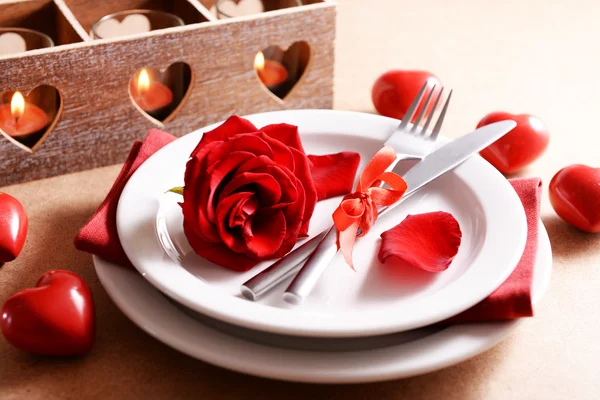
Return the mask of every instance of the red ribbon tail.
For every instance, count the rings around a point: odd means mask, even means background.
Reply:
[[[359,227],[358,222],[354,222],[350,227],[343,231],[338,232],[338,245],[340,248],[344,258],[347,264],[355,271],[356,271],[353,265],[352,258],[353,250],[356,239],[357,232]]]

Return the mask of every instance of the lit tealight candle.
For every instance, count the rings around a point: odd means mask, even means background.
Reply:
[[[282,64],[274,60],[265,59],[264,54],[260,51],[256,56],[254,65],[260,79],[264,85],[271,89],[285,82],[288,78],[288,71]]]
[[[0,129],[10,136],[16,138],[23,137],[42,130],[48,125],[49,119],[47,115],[42,109],[31,103],[27,103],[21,93],[18,91],[13,94],[10,104],[6,104],[0,105]]]
[[[173,97],[172,91],[166,86],[160,82],[151,79],[150,75],[145,68],[140,71],[137,82],[130,84],[131,95],[140,108],[149,113],[155,112],[171,104]]]

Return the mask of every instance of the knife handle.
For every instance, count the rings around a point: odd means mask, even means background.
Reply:
[[[302,266],[304,261],[307,260],[317,247],[324,236],[328,231],[327,229],[292,251],[240,286],[241,292],[244,297],[250,300],[254,301],[258,300],[289,277],[297,273]]]
[[[337,231],[333,225],[327,232],[324,237],[315,250],[310,256],[302,268],[288,287],[283,295],[283,300],[290,304],[301,304],[310,293],[318,281],[321,276],[338,252],[337,243]]]

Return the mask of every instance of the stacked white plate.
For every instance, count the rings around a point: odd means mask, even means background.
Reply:
[[[299,306],[290,306],[281,299],[286,283],[255,303],[240,295],[240,285],[271,263],[262,263],[246,273],[234,272],[215,265],[190,252],[178,263],[165,254],[156,234],[155,223],[159,203],[168,189],[182,184],[186,161],[204,131],[213,129],[217,124],[185,136],[166,146],[146,161],[130,179],[120,199],[117,216],[118,231],[123,248],[138,271],[114,265],[96,257],[94,261],[99,278],[113,300],[136,324],[159,340],[186,354],[229,369],[270,378],[308,382],[361,382],[391,379],[425,373],[460,362],[486,350],[507,336],[519,321],[444,326],[436,324],[477,304],[502,284],[515,268],[523,252],[527,231],[525,215],[519,199],[507,180],[479,156],[474,156],[459,167],[429,184],[379,221],[367,236],[358,241],[354,253],[357,272],[352,271],[340,257],[335,259],[305,303]],[[459,222],[463,235],[459,253],[448,270],[435,274],[418,270],[398,270],[379,263],[377,256],[381,233],[400,222],[406,215],[439,210],[452,213]],[[298,125],[307,154],[355,151],[361,154],[361,170],[397,125],[397,121],[376,115],[326,110],[296,110],[247,116],[257,127],[282,122]],[[534,302],[539,302],[549,282],[552,260],[548,237],[541,222],[533,288]],[[341,199],[336,198],[319,202],[311,221],[310,235],[314,236],[331,224],[331,214]],[[179,249],[189,248],[182,230],[182,218],[175,194],[171,206],[166,212],[169,233]],[[449,140],[440,138],[440,146]]]

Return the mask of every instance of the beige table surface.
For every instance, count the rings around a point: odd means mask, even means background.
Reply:
[[[570,163],[598,164],[600,140],[599,122],[600,58],[597,41],[600,37],[600,3],[593,0],[514,0],[492,1],[466,0],[341,0],[339,9],[335,91],[335,108],[373,112],[369,89],[377,75],[390,68],[421,68],[433,71],[456,92],[445,127],[447,136],[457,136],[471,130],[483,115],[497,109],[535,114],[547,123],[553,139],[545,156],[524,172],[524,176],[541,176],[544,182],[543,219],[552,241],[554,260],[552,283],[534,318],[525,322],[504,342],[480,356],[456,366],[416,378],[364,385],[330,386],[293,384],[262,379],[226,371],[182,355],[147,335],[126,318],[107,297],[94,272],[90,255],[77,252],[71,244],[75,235],[103,199],[121,166],[114,166],[1,189],[21,199],[30,215],[30,230],[25,249],[19,259],[0,268],[0,303],[14,291],[33,285],[41,274],[54,268],[69,269],[81,274],[90,285],[97,305],[97,340],[92,352],[82,359],[59,361],[31,356],[16,350],[0,338],[0,399],[52,399],[56,398],[141,399],[167,398],[230,399],[254,398],[351,399],[600,399],[600,235],[581,234],[557,219],[547,200],[547,184],[557,170]]]

